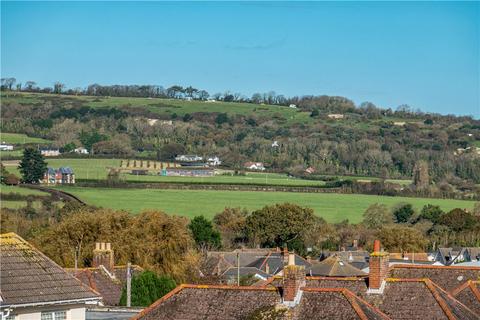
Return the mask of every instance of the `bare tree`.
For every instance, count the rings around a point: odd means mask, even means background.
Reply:
[[[54,85],[54,93],[58,94],[62,93],[63,89],[65,88],[65,84],[64,84],[60,82],[55,82]]]

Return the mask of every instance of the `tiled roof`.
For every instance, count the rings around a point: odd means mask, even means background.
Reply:
[[[454,297],[475,312],[480,314],[480,281],[474,281],[470,280],[465,283],[451,292]]]
[[[0,235],[0,289],[2,301],[1,304],[6,306],[13,305],[44,304],[51,304],[60,301],[76,301],[80,300],[84,301],[91,300],[95,301],[100,300],[99,295],[76,279],[55,263],[23,239],[14,233],[8,233]]]
[[[69,167],[60,167],[59,170],[60,173],[65,174],[73,174],[73,170]]]
[[[479,316],[462,304],[452,296],[428,279],[393,279],[389,278],[383,293],[370,299],[383,311],[393,319],[439,319],[478,320]]]
[[[274,306],[280,301],[280,293],[274,288],[243,287],[223,286],[209,286],[181,285],[143,311],[133,319],[151,320],[152,319],[172,320],[203,319],[221,320],[238,319],[243,319],[259,308],[263,307]]]
[[[335,255],[329,257],[322,261],[312,265],[307,271],[307,274],[314,276],[324,276],[341,277],[362,276],[366,276],[366,273],[356,268],[347,262],[346,262],[339,257]]]
[[[428,278],[445,290],[450,291],[460,286],[469,280],[480,280],[480,268],[478,267],[439,266],[409,265],[394,265],[390,272],[390,277],[395,278]]]
[[[83,283],[100,294],[104,305],[111,306],[119,305],[121,295],[123,287],[126,282],[126,266],[115,266],[114,269],[115,279],[113,279],[106,274],[101,268],[86,268],[78,269],[76,274],[74,269],[66,269],[66,271],[75,276]],[[132,271],[133,275],[140,273],[143,269],[138,266],[132,265]]]
[[[253,250],[244,252],[240,251],[224,252],[209,252],[207,257],[200,270],[206,275],[221,275],[231,268],[237,267],[237,252],[239,255],[240,267],[246,267],[255,268],[271,275],[277,274],[283,270],[284,262],[284,257],[282,253],[270,250]],[[298,255],[295,255],[295,261],[296,265],[303,265],[307,267],[311,265],[309,262]],[[268,265],[268,273],[267,270],[267,263]]]
[[[223,274],[224,277],[236,277],[239,271],[240,275],[240,276],[257,275],[258,275],[264,278],[268,278],[270,275],[259,269],[254,267],[242,267],[238,268],[234,267],[227,269]]]
[[[266,307],[275,308],[281,305],[281,292],[275,288],[269,287],[251,287],[215,286],[181,285],[146,309],[133,319],[143,320],[162,319],[220,319],[224,320],[233,319],[246,319],[255,312]],[[291,319],[290,314],[295,319],[389,319],[386,315],[366,301],[356,296],[347,289],[338,288],[332,289],[302,288],[302,299],[299,305],[294,308],[285,315],[284,319]]]
[[[304,288],[301,302],[294,312],[295,316],[299,319],[373,319],[391,319],[383,313],[377,308],[371,305],[366,301],[360,298],[350,291],[343,288]]]

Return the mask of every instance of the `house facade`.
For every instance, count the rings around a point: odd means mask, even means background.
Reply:
[[[69,167],[61,167],[57,169],[51,168],[49,167],[45,173],[44,176],[43,180],[41,182],[44,184],[75,184],[75,175],[73,170]]]
[[[95,292],[70,275],[54,262],[23,239],[14,233],[0,234],[0,242],[1,246],[0,255],[0,319],[5,320],[85,320],[86,307],[100,304],[101,297]]]

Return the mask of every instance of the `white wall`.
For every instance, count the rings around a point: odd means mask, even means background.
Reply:
[[[66,311],[67,320],[85,320],[86,309],[83,304],[77,306],[73,306],[69,308],[68,306],[56,306],[36,308],[23,308],[15,309],[10,315],[16,315],[15,320],[41,320],[41,311],[53,311],[57,310],[62,311]]]

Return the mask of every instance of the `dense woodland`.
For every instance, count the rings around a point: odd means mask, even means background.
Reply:
[[[16,94],[8,88],[31,92],[52,92],[72,95],[41,95],[35,104],[26,104],[11,97],[2,103],[2,131],[21,133],[53,140],[53,145],[67,152],[78,146],[83,146],[92,151],[94,156],[145,157],[169,160],[178,154],[187,153],[220,156],[225,166],[239,170],[245,161],[263,161],[270,171],[287,172],[301,177],[305,168],[312,166],[318,175],[353,175],[411,179],[416,165],[420,160],[426,161],[429,178],[433,188],[451,191],[464,190],[475,192],[475,184],[480,184],[480,157],[476,150],[480,143],[480,121],[469,117],[445,116],[414,111],[408,106],[401,106],[394,110],[377,108],[373,103],[362,103],[359,107],[346,97],[312,96],[287,98],[273,93],[253,95],[250,99],[234,94],[232,99],[227,98],[228,94],[214,95],[217,100],[288,105],[293,102],[298,107],[297,112],[309,112],[307,121],[290,121],[278,113],[271,117],[259,116],[254,112],[239,114],[228,113],[228,102],[224,113],[195,112],[182,115],[157,114],[146,108],[124,105],[116,105],[92,108],[73,95],[156,97],[204,99],[210,95],[206,91],[176,86],[166,89],[154,86],[106,86],[92,85],[83,90],[70,90],[57,83],[53,89],[41,89],[30,83],[17,87],[2,79],[3,97]],[[171,125],[160,122],[150,125],[148,119],[174,120]],[[328,119],[329,113],[339,113],[346,117],[341,120]],[[274,141],[278,141],[278,146],[271,146]],[[405,121],[404,125],[394,124]]]

